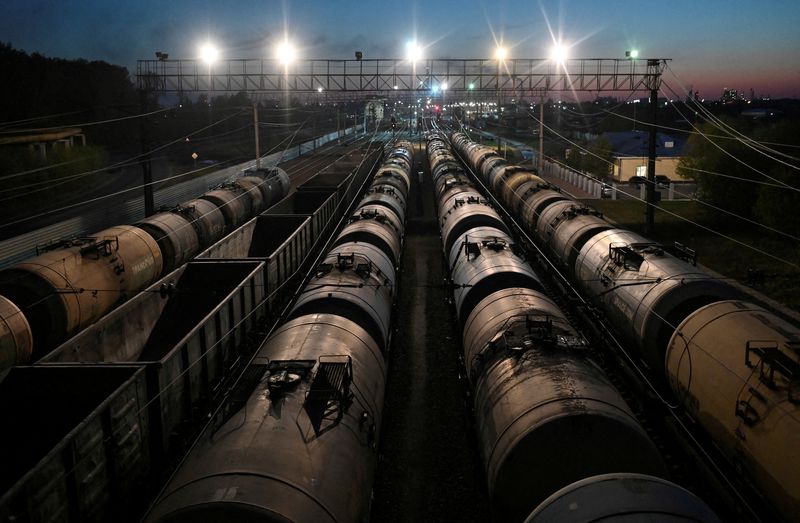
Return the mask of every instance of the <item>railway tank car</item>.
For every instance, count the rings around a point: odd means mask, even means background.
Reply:
[[[29,323],[15,303],[0,295],[0,373],[7,368],[27,362],[30,358],[32,350],[32,334]]]
[[[463,329],[463,354],[469,380],[472,385],[476,422],[495,518],[499,521],[523,521],[539,503],[558,490],[586,477],[609,473],[636,473],[665,477],[666,472],[659,453],[620,395],[590,356],[586,342],[575,330],[559,307],[549,298],[529,265],[514,253],[511,239],[505,231],[474,219],[472,215],[461,215],[461,221],[475,221],[476,227],[451,225],[456,201],[445,193],[437,201],[445,257],[449,260],[458,315]],[[446,145],[443,139],[435,136],[428,141],[432,166]],[[486,204],[480,211],[495,221],[500,221],[496,212]],[[472,265],[473,272],[459,271],[459,264]],[[472,296],[468,301],[458,296],[468,290]],[[447,174],[440,174],[440,178],[455,175],[452,167]],[[451,231],[458,231],[457,239],[450,240]]]
[[[263,343],[243,379],[252,383],[225,406],[224,416],[207,431],[172,479],[145,520],[164,522],[195,521],[231,521],[318,522],[367,521],[384,393],[392,291],[396,277],[392,256],[399,258],[399,251],[388,252],[382,247],[401,245],[403,219],[391,207],[373,203],[374,190],[369,190],[353,214],[351,222],[339,233],[289,315],[288,321]],[[384,220],[374,220],[361,214],[367,208],[369,216],[392,216]],[[364,223],[371,220],[370,230],[356,232]],[[384,227],[384,232],[375,233],[375,227]],[[395,235],[391,241],[383,242],[388,235]]]
[[[6,329],[19,330],[12,335],[4,336],[0,369],[38,359],[125,300],[189,260],[235,227],[288,194],[290,179],[284,170],[272,168],[238,179],[225,188],[218,188],[173,209],[160,212],[132,226],[122,225],[100,231],[88,237],[64,241],[48,246],[42,254],[0,272],[0,294],[14,304],[14,310],[7,307],[0,308],[0,318]],[[27,319],[24,323],[11,318],[21,314]]]
[[[503,192],[494,187],[497,196],[512,212],[553,261],[600,308],[611,325],[634,347],[655,376],[681,400],[687,414],[699,423],[730,462],[788,520],[800,520],[800,485],[796,471],[800,469],[797,436],[800,432],[800,406],[797,400],[800,328],[749,302],[745,295],[724,282],[705,273],[639,234],[614,227],[598,214],[557,191],[543,187],[531,192]],[[470,159],[476,145],[463,133],[452,133],[451,141],[463,157]],[[471,166],[486,180],[487,173]]]
[[[635,233],[618,229],[609,229],[591,236],[584,245],[575,245],[573,249],[581,249],[574,263],[573,277],[604,311],[609,321],[630,340],[638,345],[647,364],[658,373],[662,373],[666,346],[675,328],[689,313],[706,304],[739,296],[737,291],[724,282],[704,274],[691,265],[669,254],[660,246]]]
[[[672,336],[667,349],[666,364],[670,386],[692,417],[702,424],[725,453],[732,458],[737,469],[742,470],[761,486],[765,496],[792,522],[800,519],[800,408],[800,329],[758,306],[738,299],[713,303],[700,308],[685,319]]]
[[[132,226],[117,226],[96,233],[93,237],[73,240],[56,245],[54,249],[0,272],[0,293],[15,303],[28,319],[33,335],[33,359],[41,357],[61,342],[96,320],[121,301],[155,281],[162,271],[162,257],[157,242],[142,229]]]
[[[525,521],[529,523],[572,523],[577,521],[588,522],[613,520],[632,521],[647,521],[653,523],[675,523],[692,521],[696,522],[719,523],[719,519],[709,507],[692,493],[673,483],[662,479],[638,474],[624,473],[617,473],[590,477],[567,486],[552,495],[534,510]]]

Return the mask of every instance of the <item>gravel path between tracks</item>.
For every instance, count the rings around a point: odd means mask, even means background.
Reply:
[[[467,387],[458,355],[461,347],[459,327],[447,302],[450,291],[444,284],[443,258],[433,199],[433,188],[426,162],[426,170],[422,186],[417,182],[416,167],[408,205],[406,235],[398,302],[395,313],[396,325],[390,357],[389,372],[371,520],[380,522],[485,521],[490,520],[484,474],[466,394]],[[417,160],[425,154],[417,151]]]

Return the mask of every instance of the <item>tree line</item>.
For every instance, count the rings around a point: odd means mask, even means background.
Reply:
[[[746,218],[758,221],[776,229],[796,236],[800,235],[800,174],[797,168],[800,163],[796,159],[800,154],[800,121],[796,118],[785,118],[781,121],[763,124],[741,119],[727,119],[723,120],[749,138],[740,140],[719,138],[724,133],[716,126],[706,122],[699,130],[704,134],[694,134],[689,137],[685,153],[678,168],[681,175],[694,179],[698,185],[698,198]]]

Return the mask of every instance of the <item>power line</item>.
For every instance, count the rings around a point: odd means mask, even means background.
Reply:
[[[800,269],[800,265],[748,244],[737,239],[708,227],[671,211],[655,205],[635,196],[631,195],[631,197],[648,205],[658,209],[663,212],[671,215],[721,237],[727,239],[754,251],[771,258],[791,266]],[[606,163],[613,166],[612,163],[588,150],[576,143],[563,136],[545,124],[541,124],[549,130],[569,143]],[[536,117],[529,113],[531,117],[538,121]],[[764,224],[763,227],[768,228]]]
[[[120,167],[130,162],[141,158],[180,142],[184,142],[186,138],[202,132],[208,129],[224,122],[241,114],[243,110],[206,126],[158,147],[116,163],[101,168],[83,172],[61,178],[57,181],[53,182],[50,186],[32,190],[26,194],[29,194],[48,189],[48,188],[58,186],[73,180],[88,176],[99,172]],[[23,189],[36,186],[41,184],[41,182],[37,182],[33,184],[19,186],[15,189]],[[1,202],[17,198],[17,196],[0,199]],[[6,225],[0,225],[1,228]]]
[[[704,138],[716,148],[740,164],[765,177],[779,184],[785,188],[798,192],[800,192],[800,188],[793,187],[780,180],[769,175],[750,165],[725,149],[715,142],[693,124],[689,124]],[[671,101],[669,102],[678,113],[686,120],[685,116]],[[666,84],[665,84],[671,91],[671,88]],[[673,96],[677,94],[673,92]]]
[[[701,135],[701,132],[658,124],[643,122],[625,115],[606,110],[609,114],[629,121],[641,123],[648,126],[654,126],[657,128],[695,135]],[[800,148],[800,145],[764,141],[754,142],[756,143],[770,145],[775,145],[790,148]],[[705,133],[705,135],[712,138],[728,140],[738,140],[735,137]],[[794,157],[788,156],[792,159],[799,159]]]
[[[799,160],[774,149],[765,146],[761,143],[745,135],[726,123],[709,111],[706,107],[699,103],[695,99],[690,97],[690,101],[702,112],[706,115],[706,119],[723,131],[728,133],[729,135],[755,150],[759,149],[763,149],[778,155],[782,155],[791,159]],[[687,92],[680,79],[667,63],[667,68],[679,84],[683,91]],[[749,143],[755,143],[756,147],[749,146]],[[773,159],[780,162],[780,161],[768,155],[765,155]],[[797,166],[790,166],[796,169],[800,170]],[[675,92],[668,86],[673,93]]]
[[[37,132],[62,129],[74,127],[88,127],[96,125],[99,125],[144,117],[172,110],[175,108],[164,108],[140,114],[99,121],[80,123],[56,126],[38,128],[22,129],[6,131],[0,130],[0,134],[17,134],[21,132]]]
[[[299,128],[291,137],[287,137],[281,142],[265,153],[262,157],[269,155],[273,151],[279,148],[282,143],[288,141],[287,145],[284,147],[281,157],[285,154],[291,146],[294,138],[299,130]],[[143,186],[139,186],[112,194],[90,200],[82,203],[90,203],[93,201],[98,200],[133,190],[139,190]],[[195,219],[189,221],[174,231],[180,230],[180,228],[190,226],[196,221],[204,217],[208,214],[215,211],[212,210],[205,214],[199,216]],[[158,183],[172,179],[190,175],[203,169],[199,169],[171,177],[166,180],[152,183]],[[321,164],[321,162],[325,162],[329,158],[320,158],[320,162],[311,156],[305,166],[315,163]],[[345,157],[348,153],[344,153],[337,158],[330,161],[325,167],[332,165],[337,161]],[[241,193],[233,197],[233,200],[243,197],[249,192],[245,190]],[[50,266],[60,264],[63,258],[62,259],[54,260]],[[34,306],[40,302],[36,302],[28,305],[24,310],[27,310]],[[23,314],[23,309],[20,309],[19,314]],[[265,183],[269,180],[265,179],[262,183]],[[91,291],[96,289],[85,289]],[[52,212],[60,210],[58,209]],[[19,276],[22,278],[25,276]]]
[[[88,110],[84,109],[80,110],[67,112],[40,116],[23,119],[12,121],[4,122],[0,122],[0,127],[6,127],[14,125],[20,123],[24,123],[34,121],[50,119],[59,118],[57,117],[65,116],[87,112]]]

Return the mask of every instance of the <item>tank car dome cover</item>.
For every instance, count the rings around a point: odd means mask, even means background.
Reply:
[[[716,515],[705,503],[687,490],[666,480],[642,474],[624,473],[614,473],[595,476],[578,481],[554,493],[539,505],[526,519],[525,523],[571,523],[575,521],[594,521],[618,518],[640,518],[652,522],[691,521],[706,523],[719,523],[720,519]]]

